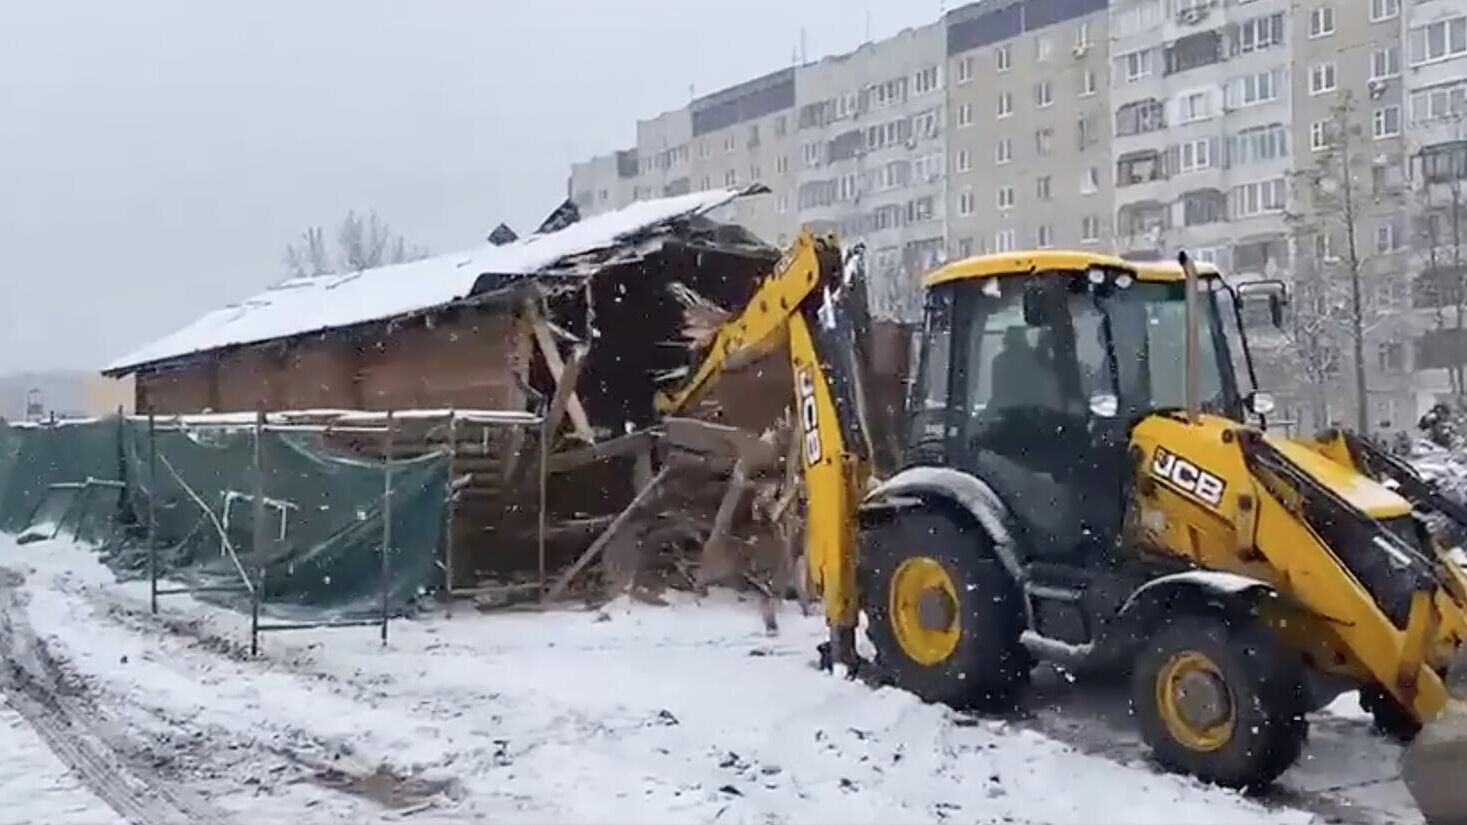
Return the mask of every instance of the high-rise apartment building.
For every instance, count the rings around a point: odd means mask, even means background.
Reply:
[[[797,97],[798,189],[794,203],[797,215],[782,215],[789,224],[780,234],[789,233],[796,222],[820,231],[837,230],[843,237],[861,238],[866,243],[871,304],[878,316],[914,320],[920,315],[918,278],[942,262],[945,248],[944,209],[946,108],[944,95],[947,79],[941,57],[944,38],[943,25],[933,24],[801,67],[798,74]]]
[[[1138,258],[1168,257],[1183,248],[1237,277],[1280,277],[1295,285],[1295,312],[1311,317],[1307,336],[1296,331],[1267,380],[1282,397],[1284,416],[1307,430],[1335,422],[1354,424],[1353,286],[1359,274],[1369,425],[1381,431],[1405,430],[1439,394],[1467,387],[1467,375],[1443,367],[1467,359],[1467,9],[1460,0],[984,0],[951,10],[940,20],[839,55],[776,71],[637,124],[637,147],[574,166],[569,187],[584,213],[613,208],[629,200],[759,181],[772,189],[770,196],[740,200],[732,217],[772,243],[786,243],[799,228],[832,229],[867,246],[875,310],[887,318],[915,319],[920,276],[948,257],[1034,247],[1088,247]]]
[[[1059,246],[1109,248],[1112,207],[1109,162],[1111,92],[1106,63],[1108,24],[1105,0],[1027,1],[978,3],[952,12],[945,22],[950,115],[948,225],[951,252],[956,258],[986,252]]]

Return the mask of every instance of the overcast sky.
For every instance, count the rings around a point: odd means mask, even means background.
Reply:
[[[691,84],[700,95],[789,64],[804,27],[809,57],[855,48],[868,31],[878,38],[937,18],[940,0],[523,0],[88,0],[0,0],[0,374],[24,369],[93,368],[218,306],[242,298],[283,276],[282,250],[305,225],[334,223],[348,208],[374,209],[408,237],[442,253],[473,247],[501,219],[528,230],[563,198],[570,162],[635,142],[635,120],[686,104]]]

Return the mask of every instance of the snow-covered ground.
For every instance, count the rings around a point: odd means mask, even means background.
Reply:
[[[41,822],[50,825],[120,825],[123,821],[115,812],[85,787],[80,777],[53,754],[41,737],[4,697],[0,695],[0,825],[34,825]]]
[[[262,656],[247,656],[247,620],[178,595],[164,599],[157,618],[147,612],[146,585],[116,583],[86,550],[63,541],[20,545],[0,535],[0,655],[7,646],[37,682],[56,695],[94,751],[106,751],[81,772],[113,800],[129,788],[147,798],[148,821],[289,822],[940,822],[1306,823],[1328,818],[1364,822],[1415,821],[1399,808],[1353,808],[1357,797],[1332,795],[1333,765],[1384,758],[1350,743],[1367,728],[1347,714],[1328,718],[1308,757],[1331,762],[1312,774],[1307,764],[1279,797],[1256,802],[1185,778],[1155,773],[1139,756],[1135,744],[1098,715],[1083,723],[974,720],[890,689],[874,690],[812,669],[813,649],[823,632],[819,620],[789,608],[776,637],[764,633],[757,608],[724,594],[696,603],[684,598],[667,607],[620,603],[602,612],[476,613],[395,622],[385,650],[371,628],[278,633],[264,637]],[[37,806],[27,822],[108,822],[70,773],[48,761],[22,725],[0,711],[0,736],[16,738],[39,766],[25,789],[0,775],[0,812]],[[1363,783],[1390,785],[1394,765],[1370,764],[1382,774]],[[1391,796],[1361,797],[1360,805],[1392,805]],[[79,818],[49,812],[75,808]]]

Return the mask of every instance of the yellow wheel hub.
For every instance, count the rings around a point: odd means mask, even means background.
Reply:
[[[893,574],[889,590],[888,615],[898,644],[905,655],[918,664],[931,667],[945,660],[956,650],[960,634],[957,589],[945,567],[934,558],[920,556],[906,559]]]
[[[1180,744],[1192,750],[1206,752],[1219,750],[1231,742],[1236,723],[1233,698],[1219,667],[1207,655],[1191,650],[1176,653],[1164,664],[1157,676],[1155,688],[1157,711],[1172,738]]]

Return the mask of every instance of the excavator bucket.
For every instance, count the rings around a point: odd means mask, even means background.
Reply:
[[[1403,779],[1418,808],[1429,825],[1467,825],[1467,648],[1458,653],[1449,670],[1446,682],[1449,697],[1447,703],[1435,718],[1427,722],[1403,754],[1401,765]]]

